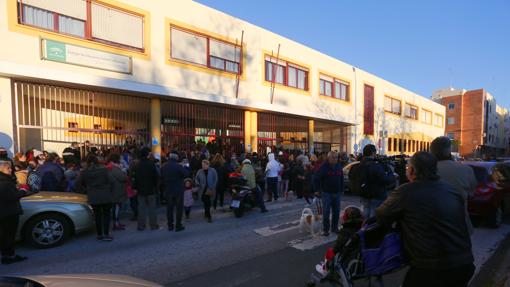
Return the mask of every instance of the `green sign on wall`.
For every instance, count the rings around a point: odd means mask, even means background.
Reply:
[[[48,60],[58,61],[62,62],[66,62],[66,45],[63,43],[50,40],[46,40],[46,46],[45,44],[46,50],[46,56]]]

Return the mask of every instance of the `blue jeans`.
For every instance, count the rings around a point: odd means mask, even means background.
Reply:
[[[323,210],[323,228],[324,232],[329,232],[330,228],[330,214],[332,211],[332,222],[331,231],[336,231],[338,230],[340,211],[340,193],[330,193],[322,192]]]
[[[378,207],[382,204],[384,200],[382,199],[368,199],[362,198],[361,201],[363,209],[363,215],[364,219],[368,219],[376,216],[375,212],[377,207]]]

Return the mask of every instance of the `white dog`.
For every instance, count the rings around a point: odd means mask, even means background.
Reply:
[[[314,214],[311,208],[304,208],[302,212],[300,223],[300,232],[308,232],[314,237],[320,233],[322,229],[322,216],[318,214]]]

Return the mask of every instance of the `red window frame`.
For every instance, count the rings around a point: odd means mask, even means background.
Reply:
[[[53,32],[83,39],[85,39],[74,34],[65,33],[60,31],[59,28],[59,16],[61,16],[73,19],[84,23],[84,34],[86,39],[87,33],[87,21],[73,17],[53,11],[30,5],[24,4],[20,0],[19,5],[18,18],[18,22],[23,25],[36,28],[39,29]],[[33,8],[50,13],[53,15],[54,24],[52,29],[47,29],[42,27],[29,24],[25,23],[25,18],[22,10],[24,6]]]
[[[202,37],[206,39],[206,56],[207,64],[205,65],[185,60],[177,58],[172,57],[171,52],[171,46],[170,49],[170,57],[174,60],[208,68],[211,69],[217,70],[236,75],[241,75],[243,70],[243,51],[242,46],[213,37],[209,36],[209,35],[175,25],[170,25],[170,29],[176,29],[181,31],[187,33],[195,35]],[[233,46],[236,50],[239,49],[240,53],[240,57],[239,62],[235,62],[230,60],[215,56],[210,54],[210,39],[229,45]],[[211,57],[224,61],[223,69],[216,67],[211,65]],[[238,65],[238,72],[233,72],[226,69],[227,62],[234,63]]]
[[[283,74],[284,76],[283,83],[276,82],[277,84],[281,84],[285,86],[305,91],[309,90],[308,80],[309,82],[309,72],[304,67],[300,68],[301,66],[294,63],[287,61],[283,61],[287,64],[283,65],[279,64],[266,59],[264,69],[265,77],[265,81],[273,83],[276,81],[276,76],[274,82],[273,79],[269,79],[268,68],[268,63],[279,66],[283,68]],[[296,70],[296,86],[291,86],[288,81],[289,75],[289,68],[292,68]],[[304,84],[304,89],[299,88],[299,73],[300,71],[305,73]],[[274,72],[278,71],[273,67]],[[276,58],[269,56],[273,59]]]
[[[111,46],[123,48],[140,52],[145,52],[145,48],[134,47],[111,41],[104,39],[97,38],[93,37],[92,32],[92,0],[86,0],[86,20],[78,19],[74,17],[38,7],[25,4],[20,0],[18,7],[18,23],[25,26],[32,27],[46,31],[49,31],[61,34],[80,39],[88,40],[93,42],[106,44]],[[25,22],[25,18],[23,14],[23,6],[31,7],[48,12],[53,14],[54,20],[54,25],[53,29],[47,29],[37,26],[24,23]],[[59,31],[59,16],[62,16],[84,22],[84,38],[73,34],[65,33]],[[142,17],[145,23],[145,16],[140,14],[117,7],[103,3],[104,2],[97,2],[103,5],[109,7],[116,10],[122,11],[129,14],[138,16]],[[146,31],[142,31],[143,34]],[[144,47],[145,45],[145,40],[144,42]]]
[[[349,93],[350,84],[348,84],[344,81],[341,80],[334,77],[330,77],[333,78],[333,81],[325,80],[327,79],[320,78],[320,88],[323,84],[322,85],[323,81],[325,86],[325,82],[331,84],[331,95],[329,95],[325,94],[326,89],[325,88],[323,89],[324,93],[321,93],[321,89],[319,89],[319,91],[320,95],[328,97],[332,97],[332,98],[344,101],[350,101],[350,91]],[[336,83],[340,83],[340,90],[341,92],[341,87],[343,84],[346,88],[346,99],[337,98],[336,95]]]

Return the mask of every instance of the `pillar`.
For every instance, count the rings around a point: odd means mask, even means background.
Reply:
[[[151,141],[152,153],[156,159],[161,159],[161,100],[158,98],[151,98],[151,106],[150,115],[151,121],[150,120]]]
[[[251,112],[249,111],[245,111],[244,120],[244,143],[245,153],[252,153],[253,151],[251,141]]]
[[[309,154],[314,154],[314,135],[315,131],[314,126],[314,120],[309,120],[308,125],[308,148]]]
[[[257,152],[258,150],[258,123],[257,112],[251,112],[251,125],[250,140],[252,151],[253,152]]]

